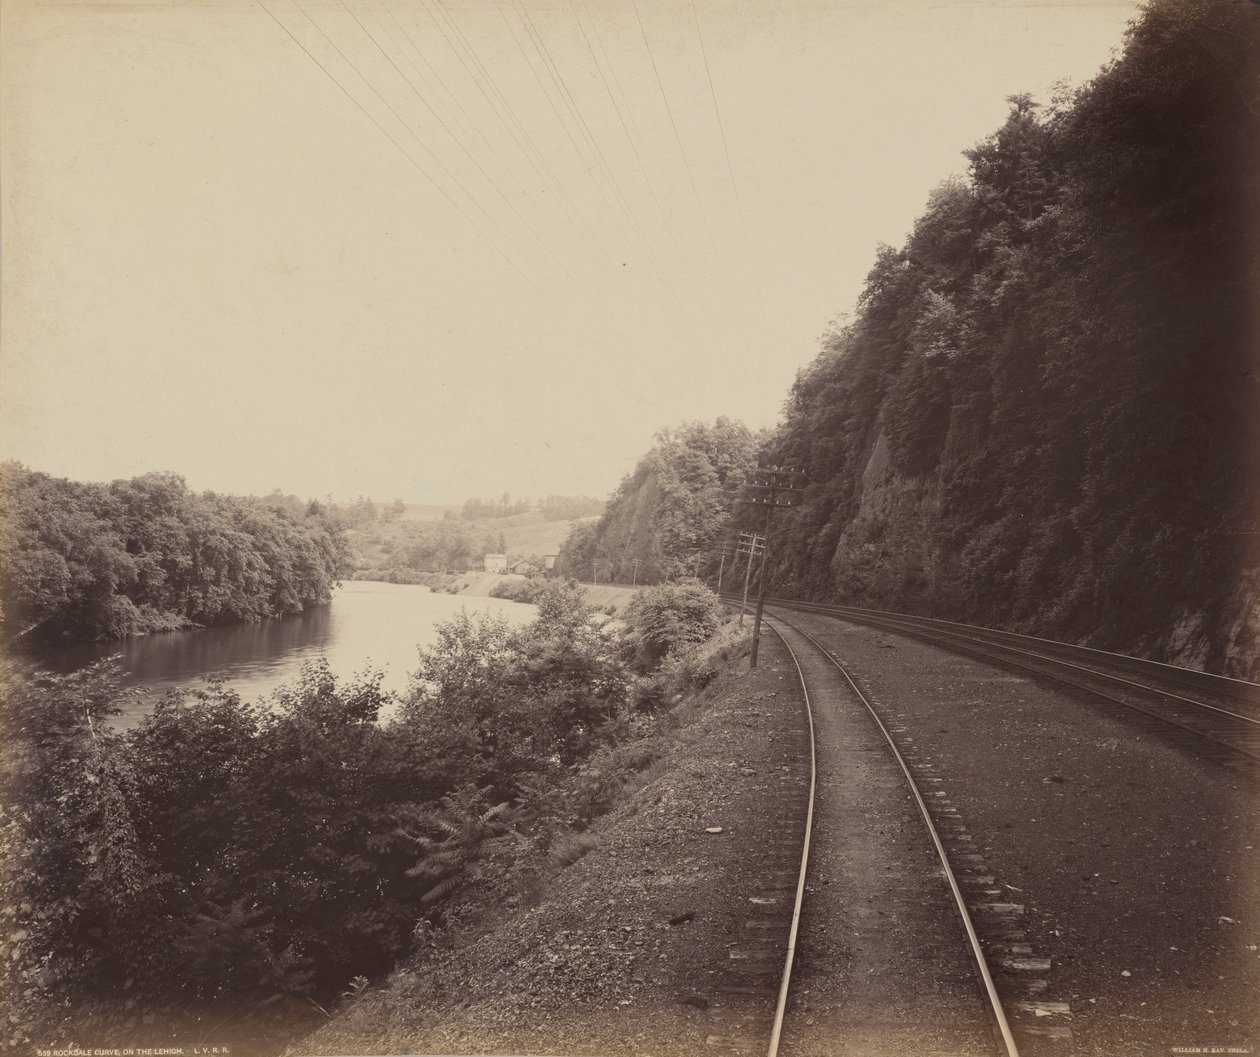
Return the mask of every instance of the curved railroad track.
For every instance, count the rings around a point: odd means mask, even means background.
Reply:
[[[1088,696],[1097,705],[1170,735],[1185,745],[1222,761],[1238,762],[1259,778],[1260,774],[1260,684],[1081,646],[958,623],[849,606],[767,598],[767,607],[829,616],[907,636],[1049,681]]]
[[[1071,1017],[1066,1005],[1042,998],[1048,961],[1033,957],[1018,926],[1023,907],[998,901],[1000,894],[945,794],[922,787],[941,779],[921,775],[893,737],[897,729],[885,721],[836,657],[807,632],[781,617],[766,620],[791,655],[803,693],[810,734],[810,795],[787,949],[767,1054],[819,1052],[817,1021],[829,1013],[792,994],[804,989],[794,977],[798,944],[816,942],[809,929],[838,931],[824,907],[811,924],[807,893],[831,882],[811,861],[811,844],[834,856],[852,857],[859,845],[880,840],[864,833],[844,847],[843,825],[822,811],[823,825],[815,832],[815,793],[835,799],[850,824],[855,814],[827,784],[818,785],[819,755],[816,746],[816,722],[822,723],[824,741],[828,722],[848,723],[843,735],[848,742],[873,728],[878,735],[861,749],[869,759],[883,746],[888,755],[866,764],[889,771],[887,756],[894,762],[903,799],[906,791],[932,847],[930,865],[919,837],[916,864],[895,881],[902,886],[919,885],[909,896],[922,915],[925,892],[949,901],[953,909],[938,906],[933,914],[953,914],[959,929],[946,929],[933,942],[912,938],[905,950],[921,952],[929,991],[948,991],[955,1010],[965,1005],[969,1024],[957,1026],[949,1053],[966,1040],[963,1051],[1019,1057],[1019,1036],[1042,1050],[1072,1036],[1060,1022]],[[896,1027],[895,1052],[931,1052],[933,1026],[912,1024],[916,1017],[933,1018],[928,1006],[920,1011],[898,980],[887,980],[887,996],[865,983],[858,990],[845,984],[828,1030],[836,1053],[863,1052],[876,1031]],[[975,1008],[976,989],[959,984],[957,969],[963,957],[970,966],[985,1011]],[[895,917],[879,926],[887,933],[915,930],[915,922]],[[915,977],[917,970],[903,965],[897,975]],[[897,799],[894,787],[885,783],[883,797]],[[890,824],[904,831],[909,814]],[[846,890],[842,898],[854,902],[859,893]],[[816,966],[820,972],[832,972],[834,965]],[[1046,1027],[1042,1018],[1054,1018],[1055,1027]],[[866,1027],[863,1017],[883,1028]],[[825,771],[829,762],[824,751],[821,766]],[[954,946],[944,957],[938,948]],[[875,966],[860,971],[874,975]]]

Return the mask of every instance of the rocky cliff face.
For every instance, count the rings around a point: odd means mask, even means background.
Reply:
[[[1260,318],[1254,311],[1254,291],[1260,288],[1260,121],[1260,55],[1252,10],[1200,0],[1153,0],[1131,30],[1124,55],[1080,91],[1041,108],[1028,96],[1012,97],[1008,122],[969,152],[969,177],[939,187],[903,247],[880,249],[851,324],[826,336],[817,359],[798,374],[781,426],[762,458],[806,469],[810,483],[801,506],[779,521],[772,561],[777,590],[918,612],[1083,642],[1243,676],[1260,676],[1260,553],[1252,546],[1260,519]]]

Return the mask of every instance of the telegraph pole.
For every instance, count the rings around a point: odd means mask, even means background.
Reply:
[[[717,581],[717,591],[720,596],[722,589],[722,583],[724,572],[724,566],[730,550],[730,544],[725,541],[722,545],[719,573]]]
[[[747,602],[753,559],[758,553],[764,553],[764,537],[758,534],[748,533],[740,533],[738,554],[746,555],[748,559],[746,569],[745,581],[739,621],[739,627],[743,626]]]
[[[592,586],[598,586],[597,573],[597,568],[598,558],[592,560]]]
[[[795,506],[803,489],[805,472],[797,468],[775,466],[758,468],[748,472],[745,482],[746,497],[738,501],[742,504],[765,509],[764,537],[765,543],[762,549],[757,606],[754,621],[753,639],[750,657],[750,668],[756,668],[760,633],[763,614],[766,589],[766,556],[771,528],[771,515],[776,508]]]
[[[632,587],[637,585],[637,576],[641,563],[642,559],[635,559],[632,561],[633,571]]]

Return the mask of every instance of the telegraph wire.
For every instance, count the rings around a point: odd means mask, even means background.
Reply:
[[[478,124],[467,111],[458,97],[446,83],[441,74],[431,61],[425,56],[406,29],[397,19],[386,4],[385,11],[418,58],[422,61],[441,89],[463,116],[465,120],[464,124],[485,146],[486,150],[505,179],[515,184],[523,198],[530,198],[530,192],[524,181],[515,175]],[[546,179],[520,144],[516,142],[544,185],[544,194],[546,191]],[[406,56],[406,49],[402,47],[392,33],[381,23],[394,46],[399,48],[400,54]],[[429,82],[413,61],[408,58],[408,63],[425,84],[426,88],[430,87]],[[585,237],[571,218],[565,214],[577,235],[585,241]],[[565,208],[564,203],[560,202],[561,208]]]
[[[293,0],[294,5],[337,53],[355,72],[359,78],[390,112],[411,137],[429,156],[456,186],[458,186],[490,224],[521,257],[526,257],[521,249],[459,180],[423,140],[418,135],[374,85],[365,76],[321,26],[311,17],[298,0]],[[530,280],[538,293],[543,292]]]
[[[574,0],[569,0],[570,7],[602,84],[641,172],[652,196],[664,227],[669,237],[697,304],[707,313],[707,306],[699,297],[694,286],[694,279],[682,253],[673,227],[666,213],[654,180],[627,123],[627,114],[615,96],[592,44]],[[685,311],[675,289],[667,283],[667,289],[681,317],[695,338],[701,337],[694,321]],[[599,35],[597,25],[592,17],[592,30],[611,72],[619,94],[621,90],[616,74]],[[714,328],[710,319],[709,338],[714,338]],[[632,112],[629,116],[632,126],[634,121]]]
[[[708,219],[699,195],[692,168],[688,160],[677,125],[642,19],[637,0],[631,0],[642,38],[650,60],[656,80],[683,163],[710,246],[716,264],[725,279],[725,274]]]
[[[577,105],[545,42],[522,0],[516,0],[522,21],[531,37],[547,71],[561,98],[587,143],[592,156],[608,178],[609,184],[646,249],[651,253],[651,247],[643,233],[606,159],[580,109]]]
[[[684,322],[680,307],[672,297],[672,290],[660,260],[637,218],[592,131],[539,31],[522,0],[516,0],[523,21],[532,37],[552,81],[557,87],[566,106],[584,135],[592,154],[607,176],[613,193],[647,253],[649,261],[669,299],[679,312],[680,322]]]
[[[673,228],[670,224],[654,182],[636,142],[636,136],[632,135],[626,121],[626,113],[613,94],[601,64],[596,56],[588,34],[582,21],[574,0],[569,0],[571,9],[608,97],[618,118],[624,133],[655,202],[663,223],[680,258],[682,254]],[[592,30],[613,76],[619,95],[624,99],[616,74],[599,35],[597,27],[592,17]],[[630,123],[634,124],[633,114],[629,113]]]
[[[463,218],[484,239],[499,253],[507,264],[542,296],[542,292],[530,278],[511,258],[498,242],[491,237],[468,213],[419,163],[402,145],[362,104],[345,86],[266,5],[263,0],[254,0],[341,91],[356,107],[398,150],[429,183]]]
[[[707,79],[713,104],[716,121],[719,130],[727,167],[740,221],[746,255],[750,261],[752,257],[744,209],[733,167],[721,112],[716,92],[695,0],[689,0],[695,24]],[[757,290],[759,300],[761,300],[761,288],[759,284],[754,284]]]
[[[457,95],[448,86],[438,70],[421,50],[403,25],[399,21],[388,4],[382,4],[382,8],[411,48],[414,54],[421,60],[440,88],[463,117],[465,126],[478,136],[504,175],[509,175],[509,169],[488,138],[465,108]],[[409,63],[419,76],[428,84],[415,62],[408,59]],[[390,33],[391,42],[398,46],[401,53],[406,55],[406,50],[397,44],[397,39]]]
[[[498,0],[491,0],[521,53],[528,67],[582,166],[592,178],[592,182],[595,186],[609,214],[614,217],[627,242],[633,242],[633,236],[625,226],[620,216],[610,202],[603,184],[600,180],[595,179],[587,160],[555,103],[552,94],[548,91],[515,28],[511,24]]]
[[[484,145],[489,155],[505,178],[514,181],[523,196],[528,198],[530,193],[524,181],[514,175],[506,162],[492,143],[477,121],[470,115],[457,95],[446,82],[441,73],[420,48],[406,28],[398,19],[387,4],[382,4],[384,10],[418,59],[424,64],[441,90],[464,118],[464,127],[470,130]],[[496,115],[543,184],[545,194],[547,180],[528,153],[503,121],[496,108]],[[565,214],[576,234],[586,243],[588,249],[596,252],[572,218]],[[412,68],[428,88],[430,84],[414,61],[407,59]],[[406,51],[390,32],[390,39],[405,57]],[[565,203],[560,201],[562,210],[566,208]]]
[[[578,289],[585,291],[560,258],[543,239],[531,223],[455,133],[437,111],[421,93],[385,49],[344,0],[340,0],[341,5],[403,80],[482,175],[486,181],[556,263],[569,281]],[[592,307],[597,308],[592,301]]]
[[[603,183],[592,172],[587,160],[555,103],[551,93],[547,89],[515,28],[511,23],[498,0],[491,0],[517,46],[523,58],[574,151],[578,160],[591,177],[605,208],[620,229],[628,245],[634,244],[634,235],[626,226],[620,214],[610,201]],[[631,285],[631,296],[637,301],[645,317],[651,317],[640,291]],[[668,289],[668,284],[662,273],[661,278],[663,285]],[[541,51],[535,43],[535,49],[541,55]]]
[[[597,265],[614,285],[617,281],[608,263],[609,254],[598,242],[598,236],[551,168],[545,157],[476,53],[475,49],[440,3],[436,3],[430,17],[476,88],[490,105],[499,121],[544,184],[550,184],[559,197],[566,216],[590,251]],[[437,14],[445,18],[461,43],[463,51],[438,19]],[[487,83],[498,101],[486,90]],[[472,60],[476,70],[468,65],[468,59]],[[589,235],[583,228],[589,228]]]
[[[591,17],[591,29],[601,54],[610,74],[621,106],[615,106],[619,114],[624,112],[629,121],[632,145],[637,138],[640,149],[636,154],[647,178],[650,167],[642,161],[649,154],[647,146],[621,84],[616,67],[605,45],[596,19]],[[687,259],[678,241],[674,226],[670,220],[653,183],[649,180],[664,225],[667,231],[696,305],[708,320],[711,339],[716,340],[717,327],[708,302],[700,296],[693,269],[688,266]],[[599,62],[595,59],[595,65],[599,68]]]

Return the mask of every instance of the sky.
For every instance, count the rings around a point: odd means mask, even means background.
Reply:
[[[607,495],[663,427],[726,414],[756,428],[774,425],[797,370],[813,359],[825,330],[852,310],[879,243],[901,243],[936,184],[967,167],[962,152],[1002,124],[1009,95],[1026,91],[1047,102],[1055,82],[1084,83],[1119,50],[1133,0],[951,0],[917,5],[881,0],[14,0],[0,8],[0,455],[54,475],[92,481],[174,470],[198,490],[457,503],[470,496]]]

